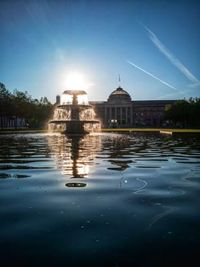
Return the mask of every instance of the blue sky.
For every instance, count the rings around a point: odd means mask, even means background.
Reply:
[[[200,55],[199,51],[200,43],[200,1],[167,1],[163,0],[133,1],[124,0],[96,1],[77,0],[65,1],[59,0],[55,1],[39,0],[41,1],[0,0],[0,80],[11,90],[17,89],[27,91],[35,98],[46,96],[53,102],[56,95],[67,89],[65,85],[65,76],[72,71],[82,73],[91,84],[87,91],[90,100],[106,100],[111,92],[119,85],[118,73],[121,77],[121,86],[131,94],[133,100],[152,99],[179,99],[193,97],[200,97]]]

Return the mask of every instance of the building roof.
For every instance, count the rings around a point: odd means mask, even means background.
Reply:
[[[154,105],[163,105],[172,104],[176,102],[178,100],[135,100],[134,103],[135,106],[139,105],[138,106]]]
[[[112,102],[115,101],[115,102],[118,101],[116,102],[123,101],[129,102],[131,101],[131,97],[130,96],[123,88],[119,87],[113,91],[110,95],[108,99],[109,103],[111,100]]]

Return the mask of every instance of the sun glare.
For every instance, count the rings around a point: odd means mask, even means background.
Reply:
[[[73,100],[73,99],[72,95],[63,94],[61,97],[61,104],[65,105],[69,105],[72,104]],[[88,103],[88,99],[87,95],[80,95],[76,96],[78,97],[78,104],[83,105],[87,105]]]
[[[80,104],[84,105],[88,104],[88,99],[87,95],[78,95],[78,104]]]
[[[68,74],[66,78],[65,86],[66,86],[68,90],[87,90],[91,85],[87,80],[85,76],[83,74],[76,72],[72,72]]]

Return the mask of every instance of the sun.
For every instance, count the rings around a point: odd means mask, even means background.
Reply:
[[[87,90],[91,85],[91,83],[89,83],[84,75],[78,72],[71,72],[67,74],[66,78],[65,87],[66,85],[67,89],[72,90]]]

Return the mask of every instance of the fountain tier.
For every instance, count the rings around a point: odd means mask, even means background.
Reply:
[[[88,104],[87,95],[85,91],[80,91],[66,90],[61,97],[61,103],[57,105],[54,111],[53,119],[49,121],[50,129],[53,130],[60,130],[66,133],[71,134],[79,134],[92,132],[96,131],[100,131],[100,121],[95,118],[95,114],[94,110],[92,106]]]

